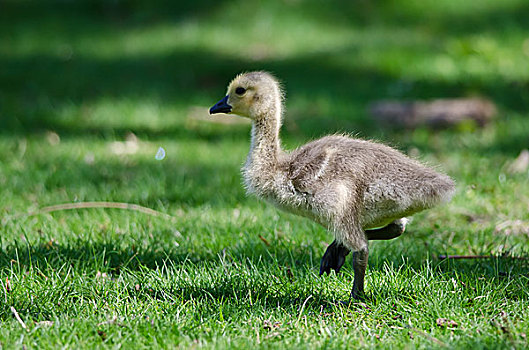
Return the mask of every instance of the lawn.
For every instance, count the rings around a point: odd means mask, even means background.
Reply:
[[[260,2],[236,1],[153,2],[129,1],[9,1],[0,1],[0,348],[247,348],[507,348],[526,347],[529,320],[529,171],[511,172],[510,165],[529,144],[529,6],[526,0],[441,0],[335,1],[301,0]],[[392,241],[371,243],[365,302],[344,306],[338,301],[348,299],[353,276],[350,258],[339,275],[318,276],[320,259],[333,237],[317,224],[282,212],[245,194],[239,172],[249,147],[249,124],[240,119],[209,119],[206,110],[224,95],[227,84],[236,73],[255,69],[269,70],[280,78],[286,91],[286,112],[282,136],[285,148],[293,148],[327,133],[341,132],[382,141],[443,170],[457,181],[457,193],[450,204],[415,215],[404,236]],[[448,130],[405,130],[374,123],[365,108],[376,99],[421,99],[474,96],[489,98],[498,106],[498,116],[483,129],[469,123]],[[167,214],[155,216],[141,211],[100,208],[43,212],[38,209],[58,204],[96,201],[131,203]],[[441,260],[439,255],[490,255],[485,259]],[[154,158],[160,146],[167,152],[163,160]]]

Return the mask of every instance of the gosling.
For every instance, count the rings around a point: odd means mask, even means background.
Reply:
[[[440,174],[386,145],[339,135],[325,136],[290,152],[282,150],[279,138],[283,110],[282,101],[283,94],[277,79],[267,72],[258,71],[238,75],[229,85],[226,96],[210,109],[210,114],[221,113],[233,113],[251,119],[252,125],[250,150],[242,172],[247,192],[274,204],[282,210],[310,218],[334,233],[335,239],[328,247],[321,260],[320,275],[332,271],[339,272],[348,254],[353,251],[353,262],[354,278],[351,297],[360,300],[364,295],[364,280],[368,257],[368,240],[386,240],[396,238],[404,232],[408,216],[450,200],[455,190],[453,179],[444,174]]]

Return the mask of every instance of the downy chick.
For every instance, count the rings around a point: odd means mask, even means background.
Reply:
[[[328,247],[321,261],[320,274],[327,273],[332,269],[339,272],[349,252],[353,251],[354,280],[351,296],[356,299],[361,298],[364,292],[364,279],[368,256],[368,240],[383,240],[395,238],[404,232],[407,216],[450,200],[455,188],[452,179],[429,168],[386,145],[339,135],[327,136],[304,145],[290,152],[282,150],[279,137],[283,111],[282,100],[283,95],[277,80],[270,73],[257,71],[239,75],[229,84],[227,95],[210,109],[210,113],[232,113],[252,119],[251,144],[247,159],[242,171],[247,192],[272,203],[283,210],[307,217],[321,224],[334,234],[335,239]]]

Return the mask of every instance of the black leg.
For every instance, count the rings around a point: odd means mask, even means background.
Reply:
[[[345,261],[347,255],[349,254],[350,250],[335,240],[328,247],[321,261],[320,268],[320,277],[324,273],[330,273],[332,268],[337,274],[339,272]]]
[[[350,250],[335,240],[328,247],[321,261],[320,268],[320,275],[326,273],[330,273],[331,269],[338,273],[345,262],[346,257],[350,252]],[[401,235],[405,229],[405,223],[401,220],[396,220],[396,221],[380,229],[366,230],[365,233],[368,240],[387,240],[395,238]]]
[[[395,238],[400,236],[405,230],[405,221],[404,223],[400,220],[398,220],[380,229],[368,230],[365,231],[368,240],[387,240]]]
[[[328,247],[321,261],[320,268],[320,276],[326,273],[330,273],[331,269],[338,273],[345,262],[346,257],[350,252],[350,250],[335,240]],[[353,265],[354,275],[353,288],[351,292],[351,298],[356,300],[364,298],[364,287],[365,273],[368,261],[368,246],[362,250],[353,253]],[[395,238],[399,236],[405,231],[406,219],[402,218],[380,229],[369,230],[365,230],[367,240],[387,240]]]
[[[354,277],[353,288],[351,294],[351,298],[356,300],[364,298],[364,283],[365,273],[367,265],[368,259],[368,247],[364,248],[364,249],[353,253],[353,263]]]

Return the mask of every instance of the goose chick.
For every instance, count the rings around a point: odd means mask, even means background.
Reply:
[[[339,271],[350,251],[354,251],[353,258],[354,281],[351,296],[356,299],[364,295],[364,279],[368,256],[368,240],[396,238],[404,232],[407,216],[449,200],[454,192],[454,183],[452,179],[425,166],[392,148],[378,143],[337,135],[323,137],[290,152],[285,152],[280,145],[279,135],[282,119],[282,93],[278,81],[267,72],[251,72],[239,75],[229,84],[227,95],[210,109],[210,113],[232,113],[252,119],[251,144],[247,159],[242,171],[247,192],[272,203],[283,210],[307,217],[319,223],[335,234],[335,239],[326,250],[320,265],[320,275],[331,270]]]

